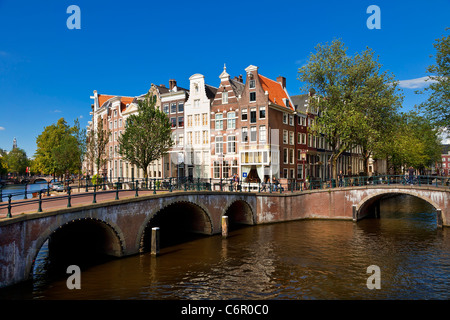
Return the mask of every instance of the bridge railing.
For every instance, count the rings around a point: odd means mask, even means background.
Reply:
[[[14,189],[0,188],[0,216],[12,217],[12,211],[20,214],[20,208],[27,207],[26,211],[35,210],[42,212],[44,206],[52,202],[63,200],[64,206],[71,207],[73,200],[83,198],[85,203],[97,203],[97,196],[112,194],[109,199],[119,200],[124,191],[137,197],[142,193],[151,194],[173,192],[202,191],[272,193],[290,193],[308,190],[341,188],[359,186],[382,185],[403,185],[426,186],[449,188],[450,177],[432,176],[415,176],[411,178],[406,175],[378,175],[376,176],[346,176],[336,179],[326,179],[314,178],[303,181],[283,178],[265,182],[247,179],[235,181],[231,178],[222,179],[185,177],[162,178],[118,179],[112,182],[105,179],[92,180],[88,179],[72,180],[65,181],[60,191],[53,190],[54,183],[45,183],[39,184],[39,188],[32,190],[25,184]]]

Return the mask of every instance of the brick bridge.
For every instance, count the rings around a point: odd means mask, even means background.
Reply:
[[[172,236],[185,231],[209,235],[220,234],[222,216],[227,215],[231,224],[246,224],[251,225],[305,219],[332,219],[356,221],[368,216],[379,216],[379,202],[383,197],[395,194],[405,194],[420,198],[432,205],[436,210],[438,226],[450,226],[450,209],[448,205],[450,191],[443,188],[399,186],[387,185],[316,190],[281,194],[273,193],[224,192],[201,191],[197,192],[177,192],[144,196],[61,209],[39,213],[28,213],[0,220],[0,288],[30,279],[36,257],[43,244],[48,240],[49,252],[53,252],[58,258],[80,246],[83,248],[83,257],[88,249],[93,254],[104,254],[117,257],[123,257],[146,251],[151,241],[151,228],[157,226],[161,228],[161,243],[165,234]]]

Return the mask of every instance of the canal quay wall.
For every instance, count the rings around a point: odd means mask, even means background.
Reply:
[[[407,194],[420,198],[429,203],[437,210],[437,225],[442,226],[449,226],[450,216],[448,203],[450,196],[450,192],[444,188],[379,186],[377,187],[356,187],[306,191],[280,194],[276,193],[222,192],[201,191],[197,192],[177,192],[136,197],[46,211],[41,213],[31,213],[15,215],[11,218],[0,219],[0,288],[28,280],[33,268],[33,264],[42,245],[58,230],[64,230],[64,226],[82,221],[88,221],[96,227],[102,235],[104,244],[103,252],[113,256],[122,257],[142,252],[144,239],[148,239],[149,226],[154,217],[182,213],[174,218],[187,217],[183,222],[190,231],[208,235],[220,234],[222,230],[222,217],[227,216],[230,222],[252,225],[307,219],[328,219],[357,221],[371,214],[377,214],[377,205],[382,197],[394,194]]]

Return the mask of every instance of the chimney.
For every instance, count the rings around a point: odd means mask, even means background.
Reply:
[[[285,87],[286,89],[286,78],[281,76],[280,76],[278,77],[277,78],[277,82],[281,84],[284,90]]]
[[[172,79],[170,79],[169,82],[169,89],[172,90],[173,90],[173,89],[176,85],[176,80]]]
[[[242,83],[243,83],[243,77],[241,73],[239,76],[239,77],[238,81]]]
[[[165,85],[164,84],[160,84],[160,88],[161,87],[165,88]]]

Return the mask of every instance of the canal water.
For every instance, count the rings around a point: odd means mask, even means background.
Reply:
[[[24,185],[26,184],[8,185],[1,187],[1,201],[8,201],[8,195],[11,195],[11,200],[19,200],[24,199],[26,189],[28,199],[32,198],[34,192],[39,192],[39,190],[47,190],[48,185],[47,182],[40,182],[32,184]]]
[[[386,200],[381,204],[381,219],[368,219],[355,223],[348,221],[310,220],[246,227],[231,231],[227,240],[219,236],[203,237],[177,245],[163,248],[159,257],[155,258],[148,253],[115,260],[91,267],[81,272],[81,290],[69,290],[66,285],[67,275],[55,279],[48,276],[46,268],[46,249],[41,250],[34,272],[34,279],[31,284],[0,290],[0,299],[82,299],[86,300],[147,299],[206,299],[210,300],[247,299],[257,300],[364,299],[396,300],[401,299],[450,299],[450,228],[437,229],[435,213],[432,207],[420,200],[407,196],[398,196]],[[367,272],[368,266],[379,266],[380,289],[369,289],[367,283],[372,274]]]

